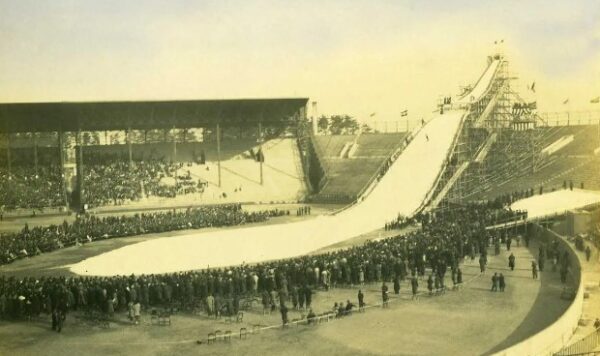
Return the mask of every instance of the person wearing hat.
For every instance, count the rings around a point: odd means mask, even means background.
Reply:
[[[500,273],[498,277],[498,281],[499,287],[500,292],[504,292],[506,284],[505,283],[505,279],[502,273]]]
[[[515,257],[513,253],[511,253],[508,259],[509,259],[509,263],[508,264],[511,271],[514,270],[515,266]]]
[[[532,271],[532,275],[533,279],[537,279],[538,277],[538,272],[537,265],[535,261],[532,261],[531,265]]]

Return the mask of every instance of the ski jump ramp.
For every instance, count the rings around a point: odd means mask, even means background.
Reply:
[[[293,223],[233,228],[206,232],[199,231],[185,235],[153,239],[120,248],[82,261],[69,267],[72,272],[82,275],[108,276],[115,275],[166,273],[200,269],[208,267],[220,267],[287,258],[306,254],[321,248],[380,228],[399,215],[412,216],[423,206],[434,186],[452,148],[455,137],[466,115],[467,110],[454,110],[434,118],[415,134],[413,139],[373,190],[364,200],[334,215],[326,215]],[[498,65],[496,61],[491,63],[471,93],[485,93]],[[474,95],[468,94],[470,102]]]

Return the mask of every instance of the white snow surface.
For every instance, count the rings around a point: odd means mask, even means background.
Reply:
[[[371,193],[361,202],[335,215],[328,215],[293,223],[234,228],[205,232],[199,231],[185,235],[154,239],[126,246],[82,261],[69,267],[72,272],[82,275],[95,275],[100,276],[138,274],[165,273],[213,267],[220,267],[293,257],[311,252],[323,247],[378,229],[398,215],[411,216],[416,212],[432,187],[447,157],[454,137],[464,116],[464,111],[451,111],[432,120],[417,134]]]
[[[468,104],[477,101],[481,96],[485,94],[493,78],[500,63],[500,60],[493,60],[489,65],[484,73],[480,78],[473,89],[468,93],[456,101],[459,104]]]
[[[577,189],[571,190],[563,190],[537,195],[514,202],[510,208],[514,210],[527,210],[528,214],[528,219],[532,219],[559,214],[563,214],[567,211],[598,203],[600,203],[600,192]]]

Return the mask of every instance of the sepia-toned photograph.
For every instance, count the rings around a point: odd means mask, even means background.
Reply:
[[[600,355],[600,1],[316,0],[0,0],[0,355],[120,355],[311,356],[432,355],[567,356]]]

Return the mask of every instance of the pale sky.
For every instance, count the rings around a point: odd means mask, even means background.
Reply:
[[[375,111],[377,120],[395,120],[405,108],[414,120],[430,116],[439,96],[459,93],[459,86],[474,83],[485,68],[486,56],[502,49],[509,57],[511,69],[519,79],[513,84],[528,99],[537,100],[539,111],[600,110],[600,106],[588,102],[600,94],[600,5],[599,1],[386,1],[123,1],[60,1],[0,0],[0,102],[9,102],[296,97],[307,97],[318,102],[318,114],[349,114],[363,120]],[[527,93],[525,86],[536,81],[537,94]],[[493,41],[504,39],[504,47],[495,46]],[[569,105],[561,104],[569,97]]]

